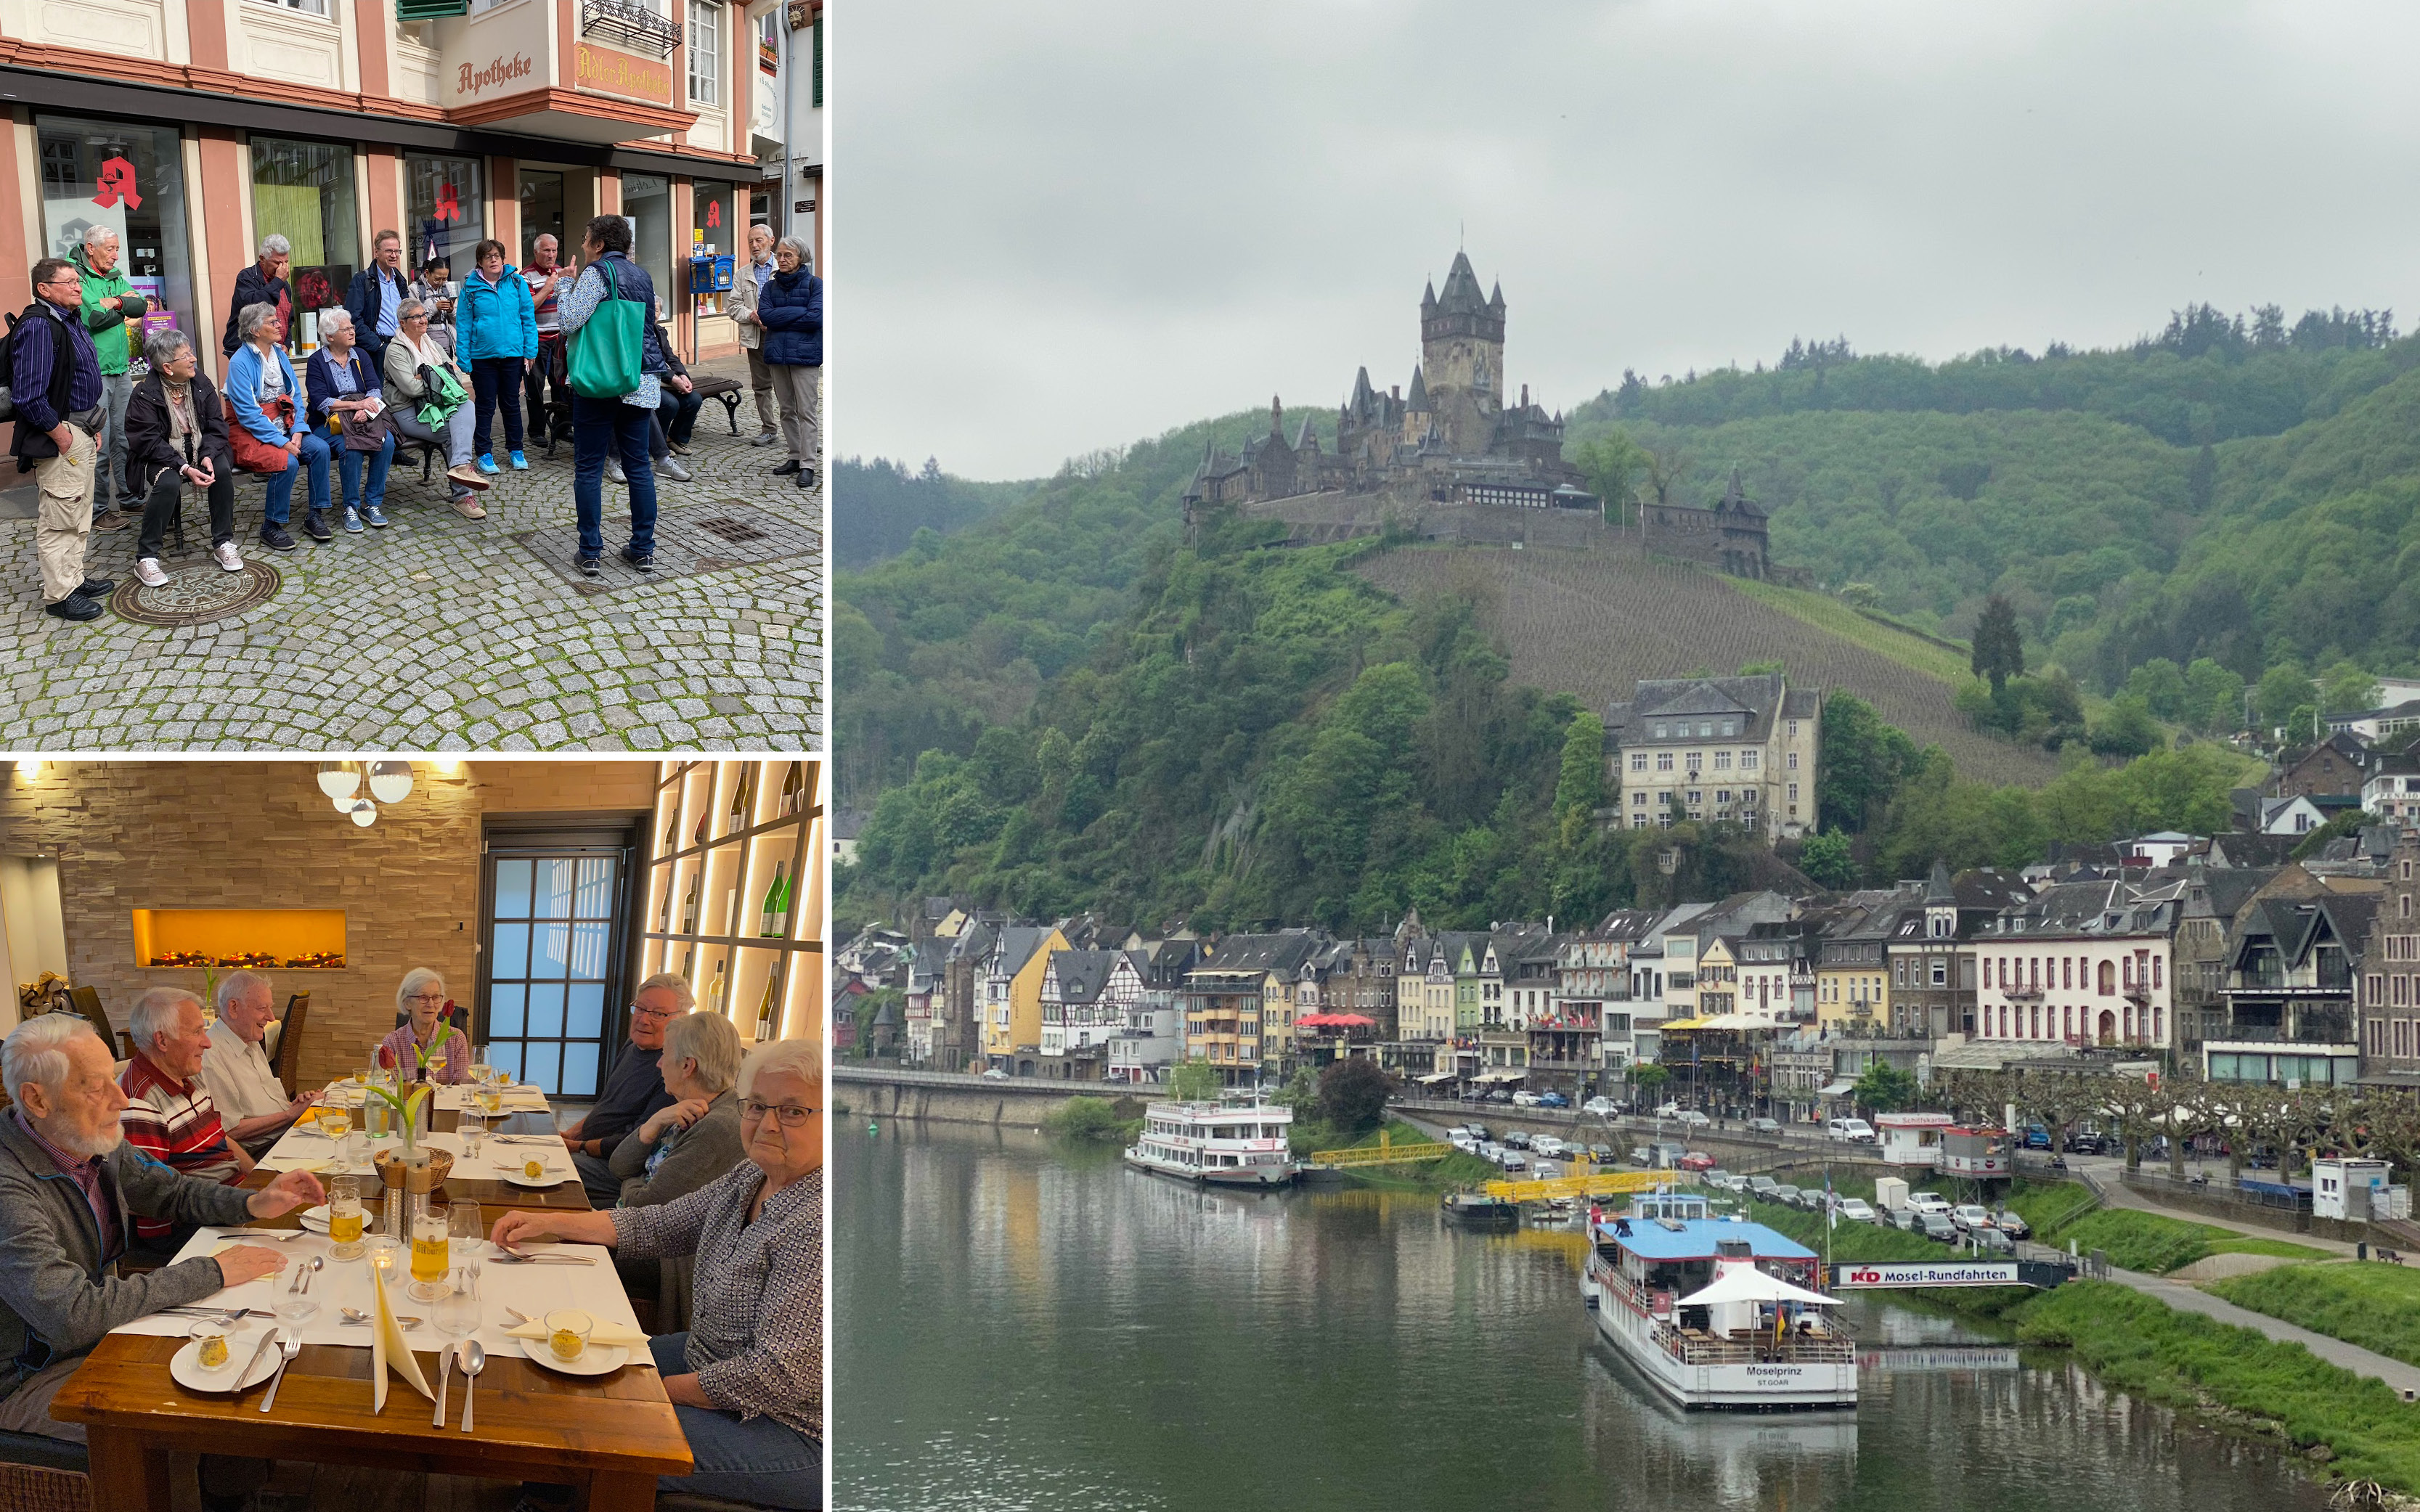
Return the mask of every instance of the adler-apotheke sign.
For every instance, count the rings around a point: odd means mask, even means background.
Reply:
[[[582,41],[576,43],[574,83],[577,87],[669,107],[673,104],[673,71],[670,64]]]

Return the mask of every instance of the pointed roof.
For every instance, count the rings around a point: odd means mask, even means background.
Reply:
[[[1293,444],[1294,449],[1298,452],[1303,450],[1307,444],[1316,450],[1318,442],[1311,433],[1311,420],[1309,413],[1305,412],[1298,425]]]
[[[1424,411],[1430,409],[1429,401],[1421,366],[1416,363],[1405,403],[1406,409],[1410,411]]]
[[[1950,873],[1943,859],[1935,857],[1923,900],[1927,905],[1943,904],[1954,907],[1958,903]]]
[[[1486,303],[1480,291],[1475,273],[1466,254],[1458,251],[1447,277],[1445,291],[1437,303],[1447,313],[1475,313],[1486,309]]]
[[[1425,285],[1422,300],[1423,310],[1434,308],[1437,302],[1434,281],[1430,280]]]
[[[1488,302],[1490,309],[1500,313],[1504,307],[1504,301],[1501,291],[1499,279],[1492,287],[1491,295]]]

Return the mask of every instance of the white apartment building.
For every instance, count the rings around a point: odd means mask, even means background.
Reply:
[[[1679,819],[1729,822],[1761,830],[1771,839],[1798,837],[1815,824],[1815,766],[1821,711],[1820,700],[1813,690],[1791,691],[1781,673],[1740,677],[1641,681],[1631,701],[1608,704],[1605,717],[1608,770],[1626,828],[1668,826]]]

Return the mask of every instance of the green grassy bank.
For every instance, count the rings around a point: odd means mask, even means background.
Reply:
[[[2377,1262],[2287,1266],[2215,1283],[2205,1288],[2234,1304],[2420,1366],[2420,1272]]]

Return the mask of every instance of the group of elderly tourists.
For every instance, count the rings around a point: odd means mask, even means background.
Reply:
[[[659,1261],[687,1259],[688,1328],[653,1336],[648,1347],[694,1457],[694,1472],[662,1486],[780,1509],[820,1505],[823,1210],[820,1050],[808,1041],[772,1041],[747,1052],[725,1018],[697,1011],[685,980],[663,973],[640,985],[626,1043],[596,1102],[563,1135],[597,1207],[593,1211],[504,1211],[490,1234],[500,1245],[551,1239],[610,1246],[624,1275],[636,1279]],[[0,1431],[81,1442],[85,1429],[49,1417],[51,1399],[101,1336],[118,1325],[284,1269],[285,1245],[241,1242],[169,1264],[198,1227],[271,1219],[326,1197],[317,1177],[298,1169],[264,1180],[255,1164],[319,1095],[285,1087],[263,1043],[276,1011],[269,980],[242,969],[217,980],[213,1024],[193,993],[161,986],[139,996],[125,1026],[132,1054],[121,1065],[85,1017],[57,1011],[26,1019],[0,1043],[0,1080],[11,1106],[0,1114]],[[472,1057],[438,972],[417,968],[396,988],[397,1027],[385,1041],[411,1074],[448,1084],[465,1079]],[[258,1462],[204,1457],[199,1486],[207,1507],[239,1507],[262,1475]],[[571,1489],[532,1484],[522,1489],[527,1509],[567,1504]]]
[[[147,300],[126,278],[117,232],[96,224],[70,255],[35,264],[32,304],[14,320],[4,366],[16,423],[9,452],[39,486],[36,544],[45,611],[70,623],[97,619],[116,582],[87,573],[89,535],[139,523],[134,575],[154,588],[169,581],[162,552],[190,491],[208,510],[211,557],[225,572],[244,571],[234,514],[239,472],[264,478],[258,547],[276,553],[296,551],[294,492],[304,490],[300,533],[318,543],[389,526],[387,489],[398,445],[424,444],[444,460],[447,503],[466,520],[487,517],[480,497],[504,471],[527,471],[529,436],[572,440],[579,569],[598,577],[604,551],[603,481],[627,487],[630,531],[618,554],[636,570],[653,571],[658,474],[683,481],[702,397],[658,317],[654,283],[631,255],[630,223],[608,214],[586,224],[577,265],[560,263],[554,237],[537,237],[529,267],[515,267],[500,240],[478,241],[459,282],[442,255],[406,277],[399,234],[378,232],[371,264],[353,277],[342,303],[316,312],[317,345],[299,371],[287,343],[298,317],[286,237],[264,237],[256,261],[239,273],[223,336],[224,387],[204,376],[191,335],[171,326],[146,331]],[[730,301],[762,429],[752,445],[787,444],[774,473],[814,484],[819,441],[822,290],[804,240],[756,226]],[[632,301],[642,310],[633,362],[573,386],[579,332],[614,301]]]

